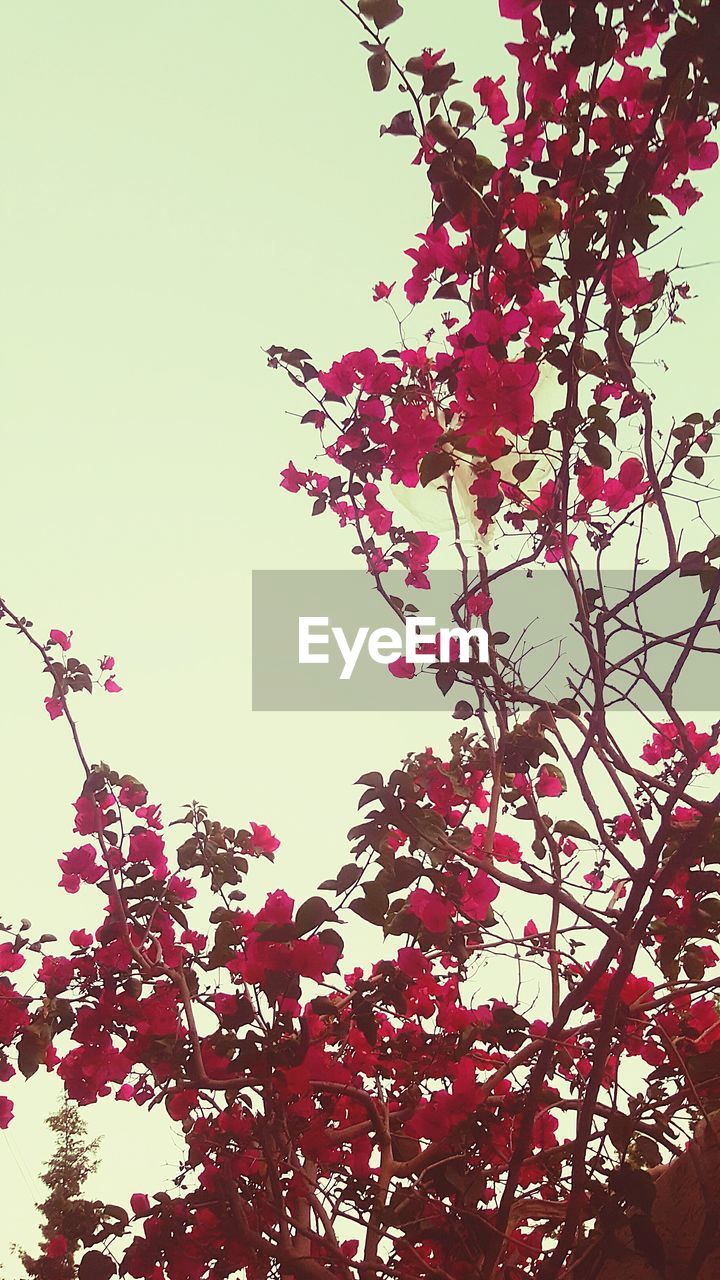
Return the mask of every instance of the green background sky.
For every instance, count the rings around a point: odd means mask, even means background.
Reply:
[[[306,893],[346,855],[343,839],[355,813],[354,779],[367,767],[384,767],[446,732],[445,718],[252,715],[249,705],[249,576],[252,568],[346,567],[348,539],[277,487],[277,474],[289,459],[308,462],[307,436],[288,412],[302,409],[288,383],[266,369],[262,348],[274,341],[301,344],[325,363],[352,346],[393,343],[391,316],[369,300],[375,280],[403,278],[402,251],[427,221],[428,193],[407,141],[378,138],[378,125],[400,107],[394,94],[372,96],[352,21],[335,0],[197,1],[7,0],[0,4],[0,408],[2,427],[2,593],[45,634],[50,626],[74,628],[80,656],[115,653],[123,696],[88,699],[80,717],[89,752],[143,778],[168,815],[195,797],[228,822],[267,821],[285,841],[277,874],[291,892]],[[70,805],[80,779],[62,724],[50,724],[41,705],[46,688],[28,653],[10,633],[1,635],[0,675],[3,826],[2,917],[30,916],[39,931],[96,925],[93,892],[71,901],[56,890],[56,857],[72,843]],[[497,19],[494,0],[410,0],[394,40],[406,56],[423,46],[446,47],[468,78],[509,69],[501,42],[515,31]],[[92,1133],[107,1132],[95,1193],[113,1201],[162,1186],[179,1146],[159,1111],[148,1116],[127,1105],[86,1111]],[[14,1088],[18,1120],[0,1140],[5,1209],[0,1258],[12,1240],[33,1244],[37,1173],[49,1147],[42,1121],[58,1093],[54,1080]],[[692,304],[656,354],[672,361],[672,375],[648,369],[668,413],[715,407],[715,270],[704,278],[706,301]],[[691,217],[691,234],[676,240],[686,262],[714,257],[716,216],[709,198]]]

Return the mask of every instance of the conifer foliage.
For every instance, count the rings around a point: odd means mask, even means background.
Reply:
[[[86,1125],[76,1104],[66,1096],[57,1110],[48,1117],[47,1125],[55,1137],[54,1148],[41,1179],[50,1194],[37,1206],[43,1218],[41,1229],[43,1241],[41,1252],[35,1257],[24,1251],[20,1255],[27,1275],[38,1280],[73,1280],[77,1273],[76,1256],[81,1243],[93,1236],[102,1216],[102,1206],[83,1198],[82,1193],[88,1179],[98,1168],[97,1154],[100,1139],[89,1139]]]

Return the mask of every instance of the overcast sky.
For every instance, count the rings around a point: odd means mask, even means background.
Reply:
[[[290,413],[302,410],[289,384],[266,368],[262,348],[274,341],[305,346],[322,366],[347,349],[368,344],[382,350],[395,340],[390,315],[370,301],[374,282],[404,277],[403,251],[427,222],[428,192],[407,141],[378,138],[378,128],[402,103],[370,92],[356,28],[335,0],[272,0],[252,5],[234,0],[143,0],[139,2],[7,0],[0,5],[0,246],[0,403],[3,432],[1,593],[45,634],[51,626],[73,629],[80,657],[115,654],[123,696],[87,699],[79,719],[89,753],[141,778],[170,817],[194,797],[231,825],[266,820],[284,841],[275,876],[291,892],[305,894],[347,856],[344,837],[355,816],[354,779],[367,768],[391,768],[405,753],[448,736],[445,716],[252,714],[249,702],[249,595],[252,568],[347,567],[348,538],[276,486],[286,461],[308,462],[308,437]],[[57,856],[72,843],[70,806],[81,781],[62,722],[50,724],[41,702],[47,690],[31,655],[10,633],[0,634],[3,830],[2,919],[31,918],[38,933],[97,924],[92,890],[70,900],[57,889]],[[179,1147],[164,1114],[118,1105],[85,1110],[91,1134],[107,1133],[93,1193],[115,1202],[164,1186]],[[447,48],[467,78],[509,70],[501,44],[508,33],[491,0],[409,0],[394,41],[406,57],[425,45]],[[34,1245],[39,1172],[50,1145],[42,1122],[59,1094],[53,1078],[12,1087],[18,1119],[0,1139],[4,1207],[0,1261],[13,1241]],[[687,276],[706,291],[656,351],[672,368],[647,370],[667,413],[714,409],[716,268]],[[676,239],[686,263],[714,257],[716,216],[709,198],[690,216],[690,233]]]

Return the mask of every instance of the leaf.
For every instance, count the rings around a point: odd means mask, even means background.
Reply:
[[[453,714],[453,718],[459,720],[466,720],[472,717],[473,711],[471,704],[466,701],[462,700],[456,704]]]
[[[458,141],[459,137],[457,130],[443,117],[439,115],[435,115],[428,122],[426,127],[431,136],[439,143],[446,148],[451,147]]]
[[[647,1214],[651,1209],[656,1195],[656,1187],[648,1172],[634,1168],[628,1164],[624,1164],[611,1173],[608,1179],[608,1184],[613,1193],[628,1204],[635,1206]]]
[[[537,459],[523,459],[513,466],[513,475],[516,480],[521,483],[530,477],[537,465]]]
[[[687,947],[682,959],[682,966],[688,978],[692,981],[699,981],[704,977],[706,965],[702,953],[698,947],[692,945]]]
[[[435,683],[443,695],[446,695],[450,690],[455,682],[456,677],[456,673],[453,667],[449,666],[440,666],[435,675]]]
[[[389,904],[389,897],[382,885],[377,880],[362,886],[364,899],[357,899],[350,904],[350,908],[363,919],[372,924],[379,925],[384,923]]]
[[[554,831],[559,834],[573,838],[591,841],[592,838],[584,826],[573,820],[560,820],[554,824]]]
[[[127,1210],[120,1206],[112,1204],[104,1204],[103,1211],[104,1216],[113,1218],[127,1226],[129,1220],[129,1216]]]
[[[705,467],[704,459],[698,456],[694,456],[686,459],[684,463],[684,468],[697,479],[701,479],[704,473]]]
[[[614,1111],[608,1120],[607,1127],[608,1136],[617,1150],[622,1154],[626,1152],[633,1136],[634,1130],[634,1121],[632,1117],[620,1111]]]
[[[658,1146],[652,1139],[644,1135],[638,1135],[635,1139],[633,1145],[634,1154],[647,1166],[653,1168],[661,1163],[661,1158]]]
[[[48,1048],[51,1041],[51,1034],[49,1026],[44,1022],[40,1022],[27,1028],[20,1039],[18,1047],[18,1066],[23,1076],[27,1079],[34,1075],[45,1060]]]
[[[665,1253],[662,1241],[650,1216],[646,1214],[632,1215],[629,1221],[630,1229],[637,1252],[648,1261],[657,1275],[665,1274]]]
[[[419,475],[422,488],[426,487],[435,480],[452,469],[454,464],[451,456],[443,451],[437,451],[426,455],[422,460],[419,467]]]
[[[450,103],[450,110],[456,112],[458,116],[458,126],[461,128],[471,128],[475,118],[475,111],[472,105],[462,100],[456,100]]]
[[[360,785],[378,790],[384,786],[382,774],[378,772],[370,772],[360,776],[355,785]]]
[[[311,999],[311,1007],[314,1012],[321,1016],[326,1016],[337,1017],[339,1013],[337,1006],[328,996],[318,996]]]
[[[387,134],[394,136],[410,136],[416,133],[415,125],[411,111],[407,110],[396,114],[387,126],[383,125],[380,129],[380,135],[381,137]]]
[[[329,922],[335,922],[338,918],[325,899],[319,896],[313,896],[301,904],[297,911],[295,921],[297,929],[301,936],[315,930],[319,925]]]
[[[680,563],[679,574],[680,577],[693,576],[699,574],[706,566],[706,564],[703,553],[698,551],[690,551],[683,556]]]
[[[376,92],[381,92],[386,88],[390,80],[391,70],[391,65],[389,57],[384,50],[379,50],[370,56],[367,63],[369,76],[373,90]]]
[[[419,1154],[421,1150],[421,1145],[418,1139],[401,1134],[392,1133],[391,1137],[392,1141],[392,1153],[395,1160],[403,1162],[411,1160]]]
[[[529,253],[536,262],[542,261],[548,251],[553,238],[558,234],[562,220],[562,211],[559,202],[549,195],[541,195],[542,210],[534,227],[527,232],[526,242]]]
[[[600,444],[596,441],[591,441],[586,446],[585,452],[589,462],[593,465],[598,466],[604,470],[608,470],[612,465],[612,456],[609,450],[605,446]]]
[[[118,1272],[115,1262],[108,1254],[95,1250],[91,1250],[83,1255],[78,1268],[78,1280],[108,1280]]]
[[[318,886],[322,890],[334,890],[336,893],[341,894],[354,885],[360,878],[362,874],[361,868],[354,863],[348,863],[341,868],[335,880],[328,880],[323,882]]]
[[[398,0],[359,0],[358,7],[360,13],[374,22],[376,28],[381,29],[395,22],[402,16],[404,11]]]

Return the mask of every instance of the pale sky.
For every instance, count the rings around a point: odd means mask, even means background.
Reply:
[[[306,347],[322,366],[352,347],[393,345],[391,315],[370,301],[374,282],[405,277],[403,251],[428,221],[428,193],[408,140],[378,139],[379,125],[403,105],[394,93],[372,95],[354,23],[334,0],[271,0],[253,5],[232,0],[145,0],[121,5],[100,0],[0,2],[0,246],[0,406],[3,424],[2,593],[46,635],[51,626],[75,630],[75,651],[84,658],[114,653],[124,694],[76,703],[88,754],[142,778],[169,818],[194,797],[231,825],[265,820],[283,841],[275,880],[303,897],[346,858],[345,834],[356,818],[354,780],[367,768],[391,769],[407,751],[445,740],[451,724],[445,716],[254,714],[249,709],[249,597],[251,569],[348,567],[349,540],[328,520],[311,520],[307,501],[278,490],[278,472],[289,460],[309,463],[309,431],[288,414],[305,408],[282,377],[267,370],[262,348],[276,341]],[[50,724],[41,701],[47,690],[31,655],[13,635],[0,633],[4,846],[1,918],[31,917],[37,933],[96,925],[96,902],[91,889],[71,900],[57,889],[57,857],[73,843],[70,805],[81,779],[61,722]],[[164,1186],[179,1147],[164,1114],[119,1105],[85,1109],[91,1135],[106,1131],[102,1166],[90,1192],[114,1202]],[[509,70],[501,42],[515,31],[497,18],[494,0],[409,0],[393,39],[403,55],[446,46],[468,79]],[[58,1095],[54,1079],[11,1084],[17,1119],[0,1141],[5,1213],[0,1231],[0,1262],[13,1241],[34,1247],[38,1174],[50,1148],[43,1121]],[[654,352],[671,363],[671,374],[648,370],[666,413],[714,409],[716,267],[687,277],[706,291]],[[702,262],[715,254],[716,217],[708,197],[675,241],[686,262]]]

